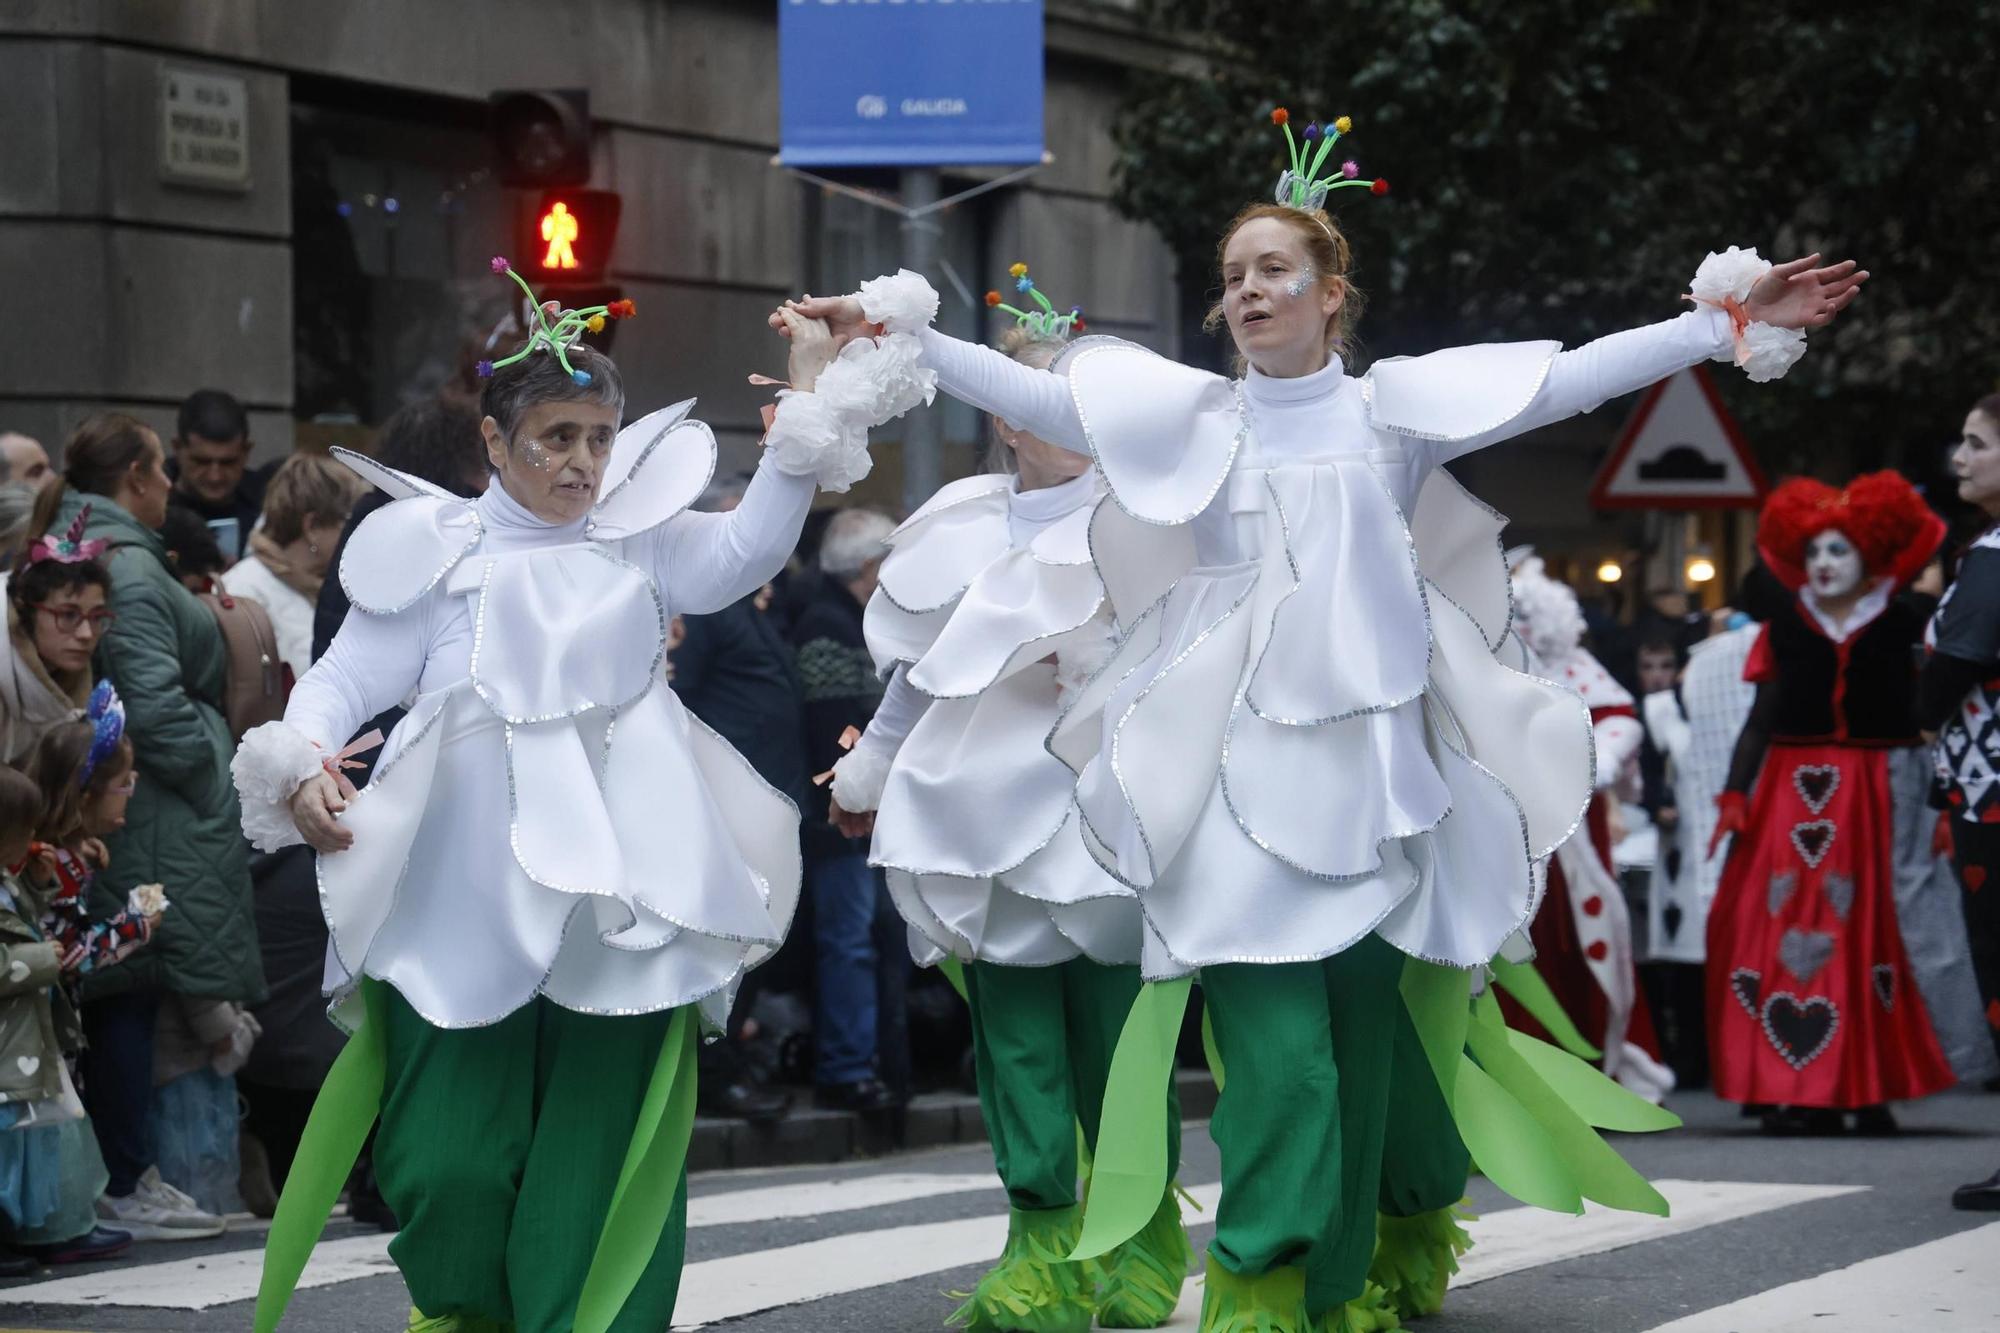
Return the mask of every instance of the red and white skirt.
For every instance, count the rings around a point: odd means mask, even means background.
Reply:
[[[1955,1083],[1910,970],[1897,917],[1891,869],[1893,826],[1886,750],[1853,746],[1773,743],[1748,810],[1748,829],[1731,849],[1711,912],[1708,931],[1707,1014],[1715,1092],[1728,1101],[1850,1109],[1927,1095]]]

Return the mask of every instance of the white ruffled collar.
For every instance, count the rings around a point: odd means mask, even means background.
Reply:
[[[1277,407],[1328,399],[1340,392],[1347,379],[1344,365],[1336,356],[1319,370],[1303,376],[1282,378],[1265,375],[1253,366],[1246,373],[1242,381],[1244,392],[1253,402]]]
[[[1801,605],[1827,638],[1837,643],[1850,639],[1885,612],[1896,589],[1893,578],[1881,578],[1857,600],[1844,623],[1837,625],[1822,608],[1809,585],[1800,590],[1799,599]]]
[[[1020,489],[1018,477],[1011,483],[1008,493],[1009,508],[1013,517],[1034,525],[1045,525],[1083,506],[1092,499],[1095,491],[1095,473],[1087,470],[1076,477],[1053,486],[1026,491]]]

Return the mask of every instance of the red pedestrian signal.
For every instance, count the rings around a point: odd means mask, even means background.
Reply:
[[[529,280],[595,281],[605,273],[615,239],[623,200],[616,191],[573,189],[544,192],[532,214],[526,218],[516,253],[530,258],[523,268]]]

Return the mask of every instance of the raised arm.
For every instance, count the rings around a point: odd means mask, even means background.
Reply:
[[[1705,260],[1691,287],[1698,307],[1671,320],[1616,333],[1555,355],[1527,407],[1493,430],[1437,444],[1435,457],[1442,462],[1597,407],[1609,399],[1644,388],[1680,370],[1707,360],[1735,360],[1756,380],[1778,378],[1804,352],[1804,330],[1825,326],[1853,299],[1869,275],[1850,261],[1819,268],[1817,254],[1774,267],[1735,248]]]
[[[795,547],[816,487],[813,475],[788,475],[766,454],[736,509],[726,513],[682,512],[640,540],[651,542],[650,565],[672,614],[705,614],[723,609],[771,580],[782,568]]]
[[[936,372],[938,385],[948,394],[1056,445],[1080,452],[1086,451],[1082,422],[1063,379],[1021,364],[993,350],[946,335],[930,326],[938,307],[937,293],[921,275],[905,270],[864,283],[858,293],[842,297],[803,299],[772,315],[773,327],[781,327],[784,309],[828,322],[836,338],[844,340],[884,331],[919,335],[925,365]]]

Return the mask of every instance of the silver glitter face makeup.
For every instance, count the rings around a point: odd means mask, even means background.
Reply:
[[[538,471],[549,472],[556,464],[548,450],[537,441],[530,439],[523,441],[521,448],[522,457],[526,465]]]
[[[1296,299],[1306,294],[1314,285],[1316,276],[1311,268],[1307,267],[1286,283],[1283,290],[1287,296]]]

